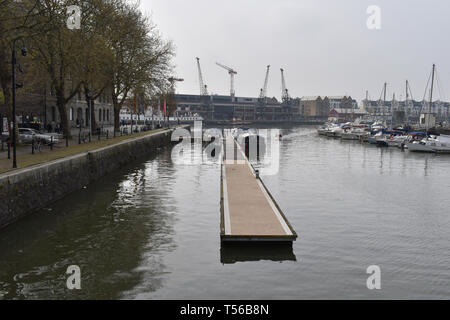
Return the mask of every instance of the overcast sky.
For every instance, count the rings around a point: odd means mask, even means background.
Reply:
[[[442,94],[438,94],[437,98],[450,100],[450,63],[450,19],[450,1],[445,0],[239,0],[142,0],[141,8],[151,16],[165,38],[173,41],[176,47],[176,74],[186,80],[177,86],[178,93],[198,94],[200,89],[195,57],[200,57],[204,79],[210,92],[217,94],[229,94],[229,74],[216,65],[216,61],[234,68],[238,73],[235,80],[236,96],[257,96],[263,84],[267,64],[272,65],[267,96],[281,97],[281,82],[280,67],[284,68],[288,89],[293,97],[316,95],[350,95],[359,100],[364,98],[366,89],[372,99],[378,99],[384,82],[388,83],[387,93],[390,98],[395,91],[397,99],[405,96],[405,80],[409,79],[415,100],[422,100],[433,63],[436,63]],[[378,5],[381,10],[381,30],[368,30],[366,23],[369,16],[366,11],[370,5]]]

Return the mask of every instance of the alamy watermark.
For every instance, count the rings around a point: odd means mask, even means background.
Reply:
[[[366,22],[366,25],[369,30],[380,30],[381,28],[381,9],[379,6],[375,5],[371,5],[367,8],[366,13],[369,15]]]
[[[366,285],[369,290],[380,290],[381,288],[381,268],[376,265],[372,265],[367,268],[366,273],[371,275],[367,278]]]
[[[79,266],[76,265],[72,265],[67,268],[66,274],[70,275],[69,276],[66,281],[66,285],[69,290],[81,290],[81,270]]]
[[[72,6],[67,7],[67,13],[69,17],[68,18],[66,22],[66,25],[68,29],[73,30],[77,29],[81,29],[81,10],[79,6],[75,5],[70,5]]]
[[[377,5],[371,5],[366,8],[366,13],[368,16],[366,21],[366,25],[369,30],[381,30],[381,8]],[[67,13],[68,17],[66,21],[66,25],[68,29],[72,30],[76,30],[81,29],[81,19],[82,11],[80,7],[76,5],[72,5],[67,7]],[[21,2],[21,0],[15,0],[15,2]]]
[[[280,131],[277,129],[263,129],[248,131],[237,132],[236,130],[229,129],[209,131],[208,136],[203,130],[201,121],[195,121],[192,133],[188,130],[183,128],[177,128],[172,134],[171,140],[179,143],[173,148],[171,156],[174,163],[180,165],[200,165],[207,162],[222,161],[227,164],[244,164],[248,160],[252,163],[258,163],[260,175],[274,175],[278,173],[280,161]],[[204,149],[204,144],[207,144]]]

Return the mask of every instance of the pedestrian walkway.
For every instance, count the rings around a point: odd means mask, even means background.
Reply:
[[[221,237],[222,241],[246,242],[251,241],[278,242],[291,242],[295,240],[297,236],[284,215],[260,178],[255,173],[249,162],[246,159],[244,162],[232,161],[224,161],[222,165],[221,187],[222,193],[222,206]],[[243,152],[235,141],[225,144],[228,146],[233,144],[239,152]],[[233,139],[232,135],[228,135],[225,139]]]
[[[61,139],[58,144],[54,145],[52,150],[49,145],[42,145],[40,150],[35,150],[33,155],[31,144],[19,144],[16,151],[18,168],[22,168],[58,159],[80,153],[90,151],[126,140],[162,130],[160,129],[149,131],[144,131],[132,134],[125,134],[117,133],[115,139],[113,136],[112,126],[107,134],[102,135],[99,140],[98,134],[91,136],[91,142],[88,142],[88,137],[86,141],[80,144],[79,143],[78,131],[74,130],[72,132],[72,138],[68,140],[68,148],[66,145],[66,139]],[[13,152],[11,147],[10,154],[10,159],[8,159],[7,143],[3,143],[3,150],[0,146],[0,173],[6,172],[12,170],[13,156]],[[87,137],[89,132],[85,130],[81,133]]]

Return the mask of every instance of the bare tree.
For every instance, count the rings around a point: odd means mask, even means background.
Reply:
[[[136,4],[121,3],[115,13],[114,22],[108,27],[107,40],[113,54],[113,58],[109,66],[109,70],[112,81],[111,90],[111,94],[114,107],[114,114],[115,132],[120,128],[120,110],[129,95],[139,87],[144,88],[147,94],[158,91],[157,89],[167,85],[167,79],[172,70],[171,60],[174,54],[173,44],[163,40],[156,27],[149,19],[143,15]]]

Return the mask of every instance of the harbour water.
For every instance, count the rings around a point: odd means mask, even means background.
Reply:
[[[161,149],[158,155],[127,167],[0,231],[0,299],[243,299],[448,299],[450,295],[450,169],[450,155],[404,153],[396,148],[379,148],[352,141],[341,141],[318,136],[314,127],[297,127],[282,130],[279,173],[262,178],[299,236],[290,252],[273,252],[274,260],[269,256],[259,261],[254,251],[242,251],[238,258],[221,248],[219,235],[220,203],[220,170],[217,161],[195,166],[177,165],[171,161],[171,148]],[[81,290],[68,290],[66,286],[67,268],[70,264],[81,267]],[[381,290],[368,290],[366,268],[375,264],[381,268]]]

